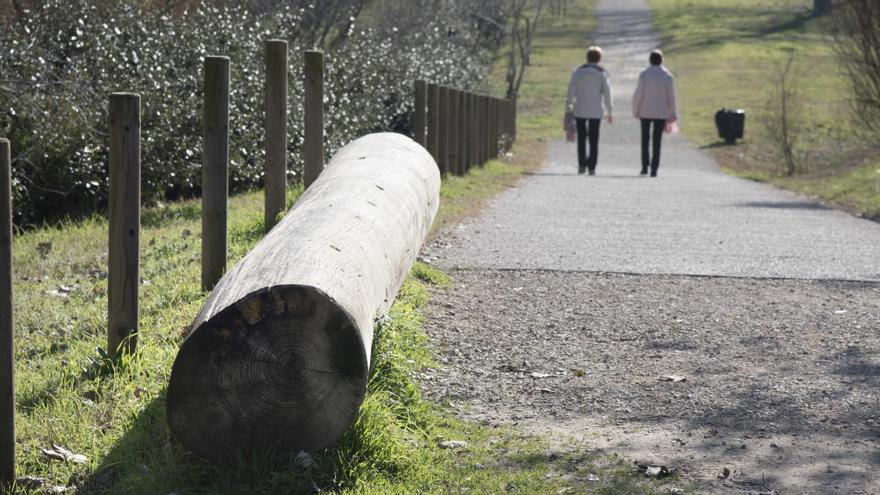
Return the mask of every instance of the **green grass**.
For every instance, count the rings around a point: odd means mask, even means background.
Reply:
[[[859,214],[876,217],[880,176],[871,173],[878,167],[876,138],[866,135],[854,118],[850,104],[850,85],[839,65],[827,32],[827,19],[811,17],[812,0],[650,0],[656,29],[660,32],[668,65],[676,75],[682,116],[681,125],[684,134],[694,143],[710,150],[724,169],[743,177],[754,178],[811,195]],[[773,115],[771,100],[777,68],[790,54],[794,52],[800,120],[810,124],[802,134],[806,171],[794,177],[782,177],[777,147],[764,130]],[[736,146],[721,146],[714,127],[714,112],[723,107],[742,108],[747,111],[746,137]]]

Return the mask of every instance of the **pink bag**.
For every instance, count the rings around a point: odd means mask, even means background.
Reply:
[[[571,142],[576,141],[576,125],[574,116],[572,112],[566,112],[564,116],[563,123],[563,128],[566,134],[566,141]]]
[[[665,133],[670,134],[674,134],[679,132],[679,128],[677,124],[677,120],[673,119],[671,119],[666,121],[665,129]]]

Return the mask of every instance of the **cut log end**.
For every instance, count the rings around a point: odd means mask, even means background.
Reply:
[[[368,376],[368,362],[361,336],[351,317],[324,293],[312,287],[288,285],[256,292],[228,307],[194,329],[182,346],[173,367],[168,393],[168,416],[173,435],[198,454],[221,464],[270,454],[273,459],[284,459],[303,451],[311,451],[326,447],[328,442],[340,437],[353,422],[363,399]]]

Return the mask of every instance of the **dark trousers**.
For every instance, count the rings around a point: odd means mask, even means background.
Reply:
[[[650,166],[652,174],[656,174],[658,167],[659,169],[661,143],[663,135],[665,129],[666,121],[661,119],[641,119],[642,168],[644,172]],[[649,147],[653,148],[649,154]],[[650,142],[653,138],[653,143]]]
[[[598,155],[598,144],[601,119],[594,119],[576,118],[578,165],[581,172],[588,168],[593,171],[596,167]],[[589,135],[589,156],[586,152],[586,142]],[[586,125],[589,123],[589,131]]]

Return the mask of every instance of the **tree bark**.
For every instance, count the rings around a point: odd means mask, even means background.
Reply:
[[[225,465],[240,458],[268,457],[283,461],[302,451],[312,451],[332,445],[354,422],[366,390],[375,317],[388,312],[429,230],[439,204],[440,175],[433,159],[421,146],[403,135],[385,133],[365,136],[342,149],[276,227],[219,282],[194,321],[174,363],[168,390],[168,417],[173,435],[196,454]]]
[[[833,0],[814,0],[814,6],[813,11],[814,15],[824,15],[829,14],[832,10],[833,4]]]

